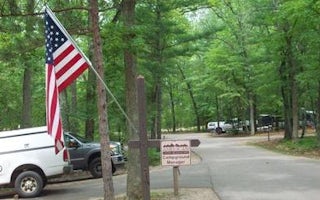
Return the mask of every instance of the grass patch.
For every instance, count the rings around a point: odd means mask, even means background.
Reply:
[[[290,155],[301,156],[313,158],[320,159],[320,146],[317,140],[317,136],[309,136],[295,140],[280,139],[268,141],[258,142],[254,144],[254,145],[278,152]]]

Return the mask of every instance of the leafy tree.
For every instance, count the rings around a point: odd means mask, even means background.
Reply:
[[[214,43],[213,48],[216,49],[214,45],[218,45],[221,49],[218,54],[220,57],[218,63],[210,57],[217,57],[217,50],[213,50],[213,54],[208,55],[208,59],[211,59],[210,65],[215,65],[216,70],[220,70],[215,73],[220,75],[215,77],[220,81],[220,83],[225,94],[219,94],[220,98],[234,99],[235,102],[240,103],[240,110],[236,113],[237,117],[245,121],[249,116],[251,124],[251,134],[254,134],[255,112],[254,114],[255,106],[254,101],[256,94],[254,89],[255,83],[254,75],[255,71],[255,65],[259,64],[253,59],[253,53],[257,47],[253,41],[256,31],[255,27],[251,24],[251,14],[250,16],[251,8],[250,1],[212,1],[212,11],[218,19],[218,23],[223,24],[224,29],[217,34],[217,42]],[[230,119],[231,116],[226,116]],[[227,108],[224,110],[231,110]],[[250,112],[246,113],[248,109]]]

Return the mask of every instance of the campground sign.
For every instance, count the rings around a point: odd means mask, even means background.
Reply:
[[[190,140],[178,140],[168,141],[165,140],[161,141],[161,157],[162,165],[167,166],[174,166],[189,165],[191,164],[190,147]]]

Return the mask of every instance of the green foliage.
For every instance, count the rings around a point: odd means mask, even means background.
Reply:
[[[308,137],[301,138],[294,140],[280,139],[282,140],[273,140],[265,142],[260,142],[254,144],[274,151],[275,151],[291,155],[302,156],[304,156],[314,158],[319,158],[320,152],[320,146],[316,136],[306,136]]]
[[[148,152],[149,164],[151,166],[156,166],[160,164],[160,153],[158,149],[156,148],[148,148]]]
[[[299,106],[304,107],[308,110],[313,110],[317,107],[316,103],[320,79],[319,60],[320,39],[319,34],[320,15],[319,11],[320,3],[312,0],[282,1],[242,0],[238,1],[202,0],[170,0],[166,1],[137,1],[136,14],[135,37],[131,47],[136,53],[138,73],[145,76],[148,113],[148,129],[152,128],[152,118],[157,114],[154,101],[156,83],[162,85],[161,98],[162,129],[172,129],[174,116],[176,128],[196,126],[195,113],[199,114],[202,126],[214,119],[248,118],[249,93],[254,95],[257,114],[264,113],[282,115],[284,101],[281,95],[281,87],[285,83],[279,75],[279,67],[284,55],[288,52],[286,39],[291,38],[292,52],[297,69],[296,79],[298,86]],[[27,5],[28,1],[3,1],[1,12],[0,37],[0,129],[19,127],[21,123],[22,109],[23,79],[25,67],[29,66],[32,71],[32,124],[36,126],[45,124],[44,51],[43,20],[39,14],[45,1],[35,1],[34,13],[28,13]],[[124,37],[128,34],[117,15],[117,1],[100,1],[100,23],[104,58],[106,83],[123,108],[125,109],[125,82],[123,61]],[[90,59],[92,38],[88,22],[88,2],[84,0],[63,2],[54,0],[47,2],[83,51]],[[77,110],[67,114],[73,120],[78,122],[80,131],[84,130],[86,118],[91,117],[97,122],[97,113],[88,114],[86,108],[91,107],[92,112],[96,112],[96,105],[89,105],[86,98],[87,90],[88,74],[86,73],[77,80]],[[126,119],[109,95],[108,109],[109,126],[112,138],[126,140]],[[188,83],[191,87],[197,107],[196,112],[189,95]],[[71,93],[68,89],[68,99],[70,103]],[[184,72],[185,78],[180,74],[179,68]],[[172,113],[172,103],[174,104],[175,114]],[[172,96],[168,95],[171,90]]]
[[[277,149],[280,149],[286,151],[290,151],[296,153],[303,153],[307,151],[318,149],[319,149],[319,144],[316,137],[305,137],[300,139],[294,140],[281,140],[277,146]]]

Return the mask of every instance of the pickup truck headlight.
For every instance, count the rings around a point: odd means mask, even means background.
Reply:
[[[0,172],[2,172],[3,167],[0,165]]]

